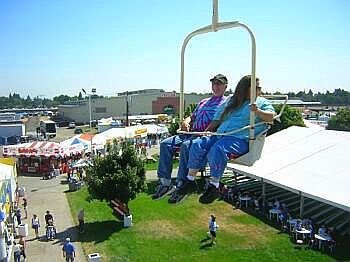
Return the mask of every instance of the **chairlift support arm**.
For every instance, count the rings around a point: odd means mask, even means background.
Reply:
[[[195,36],[211,32],[216,32],[221,30],[239,27],[245,29],[249,33],[251,40],[251,86],[250,99],[251,103],[255,102],[256,98],[256,44],[254,35],[251,29],[246,25],[237,21],[231,22],[218,22],[218,0],[213,0],[213,7],[212,24],[201,28],[194,31],[187,36],[184,41],[182,46],[181,53],[181,59],[180,82],[180,121],[184,120],[183,119],[184,113],[184,60],[185,52],[188,42]],[[254,122],[255,114],[252,110],[250,113],[250,141],[254,140]]]

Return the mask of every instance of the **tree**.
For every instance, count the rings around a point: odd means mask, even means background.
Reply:
[[[289,106],[286,106],[283,113],[280,118],[280,122],[276,121],[274,123],[271,127],[268,132],[268,135],[270,135],[277,132],[287,128],[291,126],[305,126],[302,116],[302,114],[297,110],[296,109]],[[283,106],[280,104],[278,105],[274,105],[275,110],[278,114]]]
[[[55,97],[54,96],[53,101],[60,103],[58,104],[64,104],[66,102],[71,100],[71,97],[70,97],[66,95],[60,95]]]
[[[346,131],[350,131],[350,109],[342,109],[334,116],[333,116],[329,119],[327,129],[331,130]]]
[[[107,147],[107,155],[103,157],[96,156],[93,161],[93,165],[86,168],[86,174],[87,172],[86,181],[88,186],[88,190],[91,197],[96,199],[109,201],[114,199],[118,199],[125,204],[128,213],[129,213],[129,209],[128,205],[129,201],[135,198],[137,194],[144,189],[145,173],[144,162],[138,157],[134,148],[130,143],[124,142],[121,148],[123,153],[119,154],[120,149],[115,140],[112,145]]]
[[[173,119],[176,120],[172,123],[170,125],[168,129],[170,135],[172,136],[177,134],[177,130],[179,129],[179,124],[180,120],[179,119],[179,115],[175,115],[177,116]],[[186,108],[184,114],[184,118],[188,118],[187,117],[192,115],[193,112],[197,106],[197,104],[193,103]]]

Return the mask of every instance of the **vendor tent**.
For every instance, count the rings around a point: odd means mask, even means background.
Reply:
[[[238,164],[228,164],[228,168],[232,169],[236,172],[242,174],[252,177],[299,194],[303,196],[323,202],[350,212],[350,192],[349,188],[350,182],[350,168],[349,161],[350,159],[348,151],[350,147],[350,132],[327,130],[317,127],[306,128],[293,126],[267,137],[265,143],[261,158],[251,167],[236,165]]]
[[[60,145],[62,153],[62,155],[67,155],[76,154],[89,149],[89,144],[87,141],[80,139],[80,135],[76,135],[76,136],[61,142]]]
[[[6,146],[3,147],[3,154],[5,157],[8,156],[20,157],[21,156],[28,157],[32,156],[47,157],[58,157],[61,153],[59,144],[54,142],[44,141],[35,141],[35,142]]]
[[[148,124],[150,125],[143,125],[147,130],[147,134],[158,134],[158,135],[167,133],[169,132],[167,127],[164,125]]]

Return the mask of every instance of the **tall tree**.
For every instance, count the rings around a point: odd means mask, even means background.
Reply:
[[[327,129],[331,130],[346,131],[350,131],[350,109],[342,109],[338,111],[338,113],[334,116],[333,116],[329,119]]]
[[[89,193],[93,198],[110,201],[110,200],[117,199],[123,202],[129,211],[128,205],[129,201],[135,198],[137,194],[144,189],[145,173],[144,163],[138,156],[133,146],[129,143],[123,143],[121,149],[114,140],[113,145],[107,147],[107,155],[103,157],[96,156],[93,161],[93,165],[86,169],[87,175],[86,179]],[[120,148],[122,152],[120,155]]]

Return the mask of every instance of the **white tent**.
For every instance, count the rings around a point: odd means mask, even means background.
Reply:
[[[147,129],[146,125],[139,125],[135,126],[126,127],[118,128],[111,128],[101,133],[96,135],[93,139],[93,144],[95,139],[99,141],[100,144],[104,139],[104,145],[108,142],[113,142],[111,141],[115,138],[126,138],[143,137],[147,136]]]
[[[300,194],[307,197],[321,201],[350,212],[350,163],[349,165],[350,132],[346,132],[327,130],[317,127],[306,128],[293,126],[267,137],[265,143],[261,158],[250,167],[233,164],[228,164],[228,168],[232,169],[237,172],[255,178],[259,179],[263,178],[265,182],[281,187]]]
[[[147,125],[143,125],[146,129],[147,127],[147,134],[162,134],[167,133],[169,132],[167,127],[164,125],[148,124]]]
[[[80,136],[82,135],[75,135],[73,137],[63,141],[60,144],[60,146],[62,150],[62,154],[70,155],[72,153],[74,154],[79,153],[83,151],[89,151],[90,149],[90,143],[87,141],[80,139]]]

